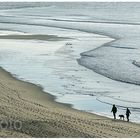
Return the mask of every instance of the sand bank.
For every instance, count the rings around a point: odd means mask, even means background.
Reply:
[[[88,113],[80,111],[70,108],[70,106],[65,104],[61,104],[54,101],[55,97],[54,97],[49,94],[44,93],[41,88],[35,85],[15,79],[12,75],[0,68],[0,122],[1,126],[0,137],[140,137],[140,125],[133,123],[128,123],[124,121],[117,120],[115,121],[111,119],[93,114]]]
[[[16,39],[23,40],[36,40],[51,41],[60,41],[66,39],[71,39],[69,38],[64,37],[60,37],[53,35],[29,35],[25,34],[23,35],[0,35],[0,39],[14,39],[18,40]]]

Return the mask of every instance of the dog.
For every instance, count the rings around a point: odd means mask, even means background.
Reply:
[[[120,119],[123,119],[124,121],[124,115],[119,115]]]

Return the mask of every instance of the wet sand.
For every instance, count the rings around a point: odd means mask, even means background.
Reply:
[[[25,34],[23,35],[0,35],[0,39],[9,39],[24,40],[36,40],[51,41],[60,41],[66,39],[71,39],[69,38],[64,37],[60,37],[53,35],[29,35]]]
[[[118,120],[115,121],[106,117],[99,116],[94,114],[88,113],[71,108],[70,105],[58,103],[54,101],[55,97],[49,94],[43,92],[41,87],[25,82],[19,80],[15,78],[9,73],[5,71],[1,67],[0,72],[0,125],[1,123],[0,137],[98,137],[120,137],[118,138],[125,137],[134,137],[132,138],[140,137],[140,124],[139,124]]]

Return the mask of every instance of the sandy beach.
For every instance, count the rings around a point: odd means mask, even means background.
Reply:
[[[32,84],[15,79],[11,74],[5,71],[1,67],[0,72],[0,118],[1,126],[0,137],[98,137],[120,137],[118,138],[125,137],[140,137],[140,125],[134,123],[118,120],[115,121],[111,119],[93,114],[88,113],[81,111],[76,110],[71,108],[70,105],[62,104],[58,103],[54,101],[55,97],[54,97],[49,94],[43,92],[41,88]]]

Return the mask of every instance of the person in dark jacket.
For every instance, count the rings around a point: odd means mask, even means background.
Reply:
[[[111,112],[113,112],[114,119],[116,119],[116,115],[117,109],[115,105],[113,105]]]
[[[126,116],[128,123],[129,121],[129,117],[131,113],[129,109],[127,107],[126,112]]]

